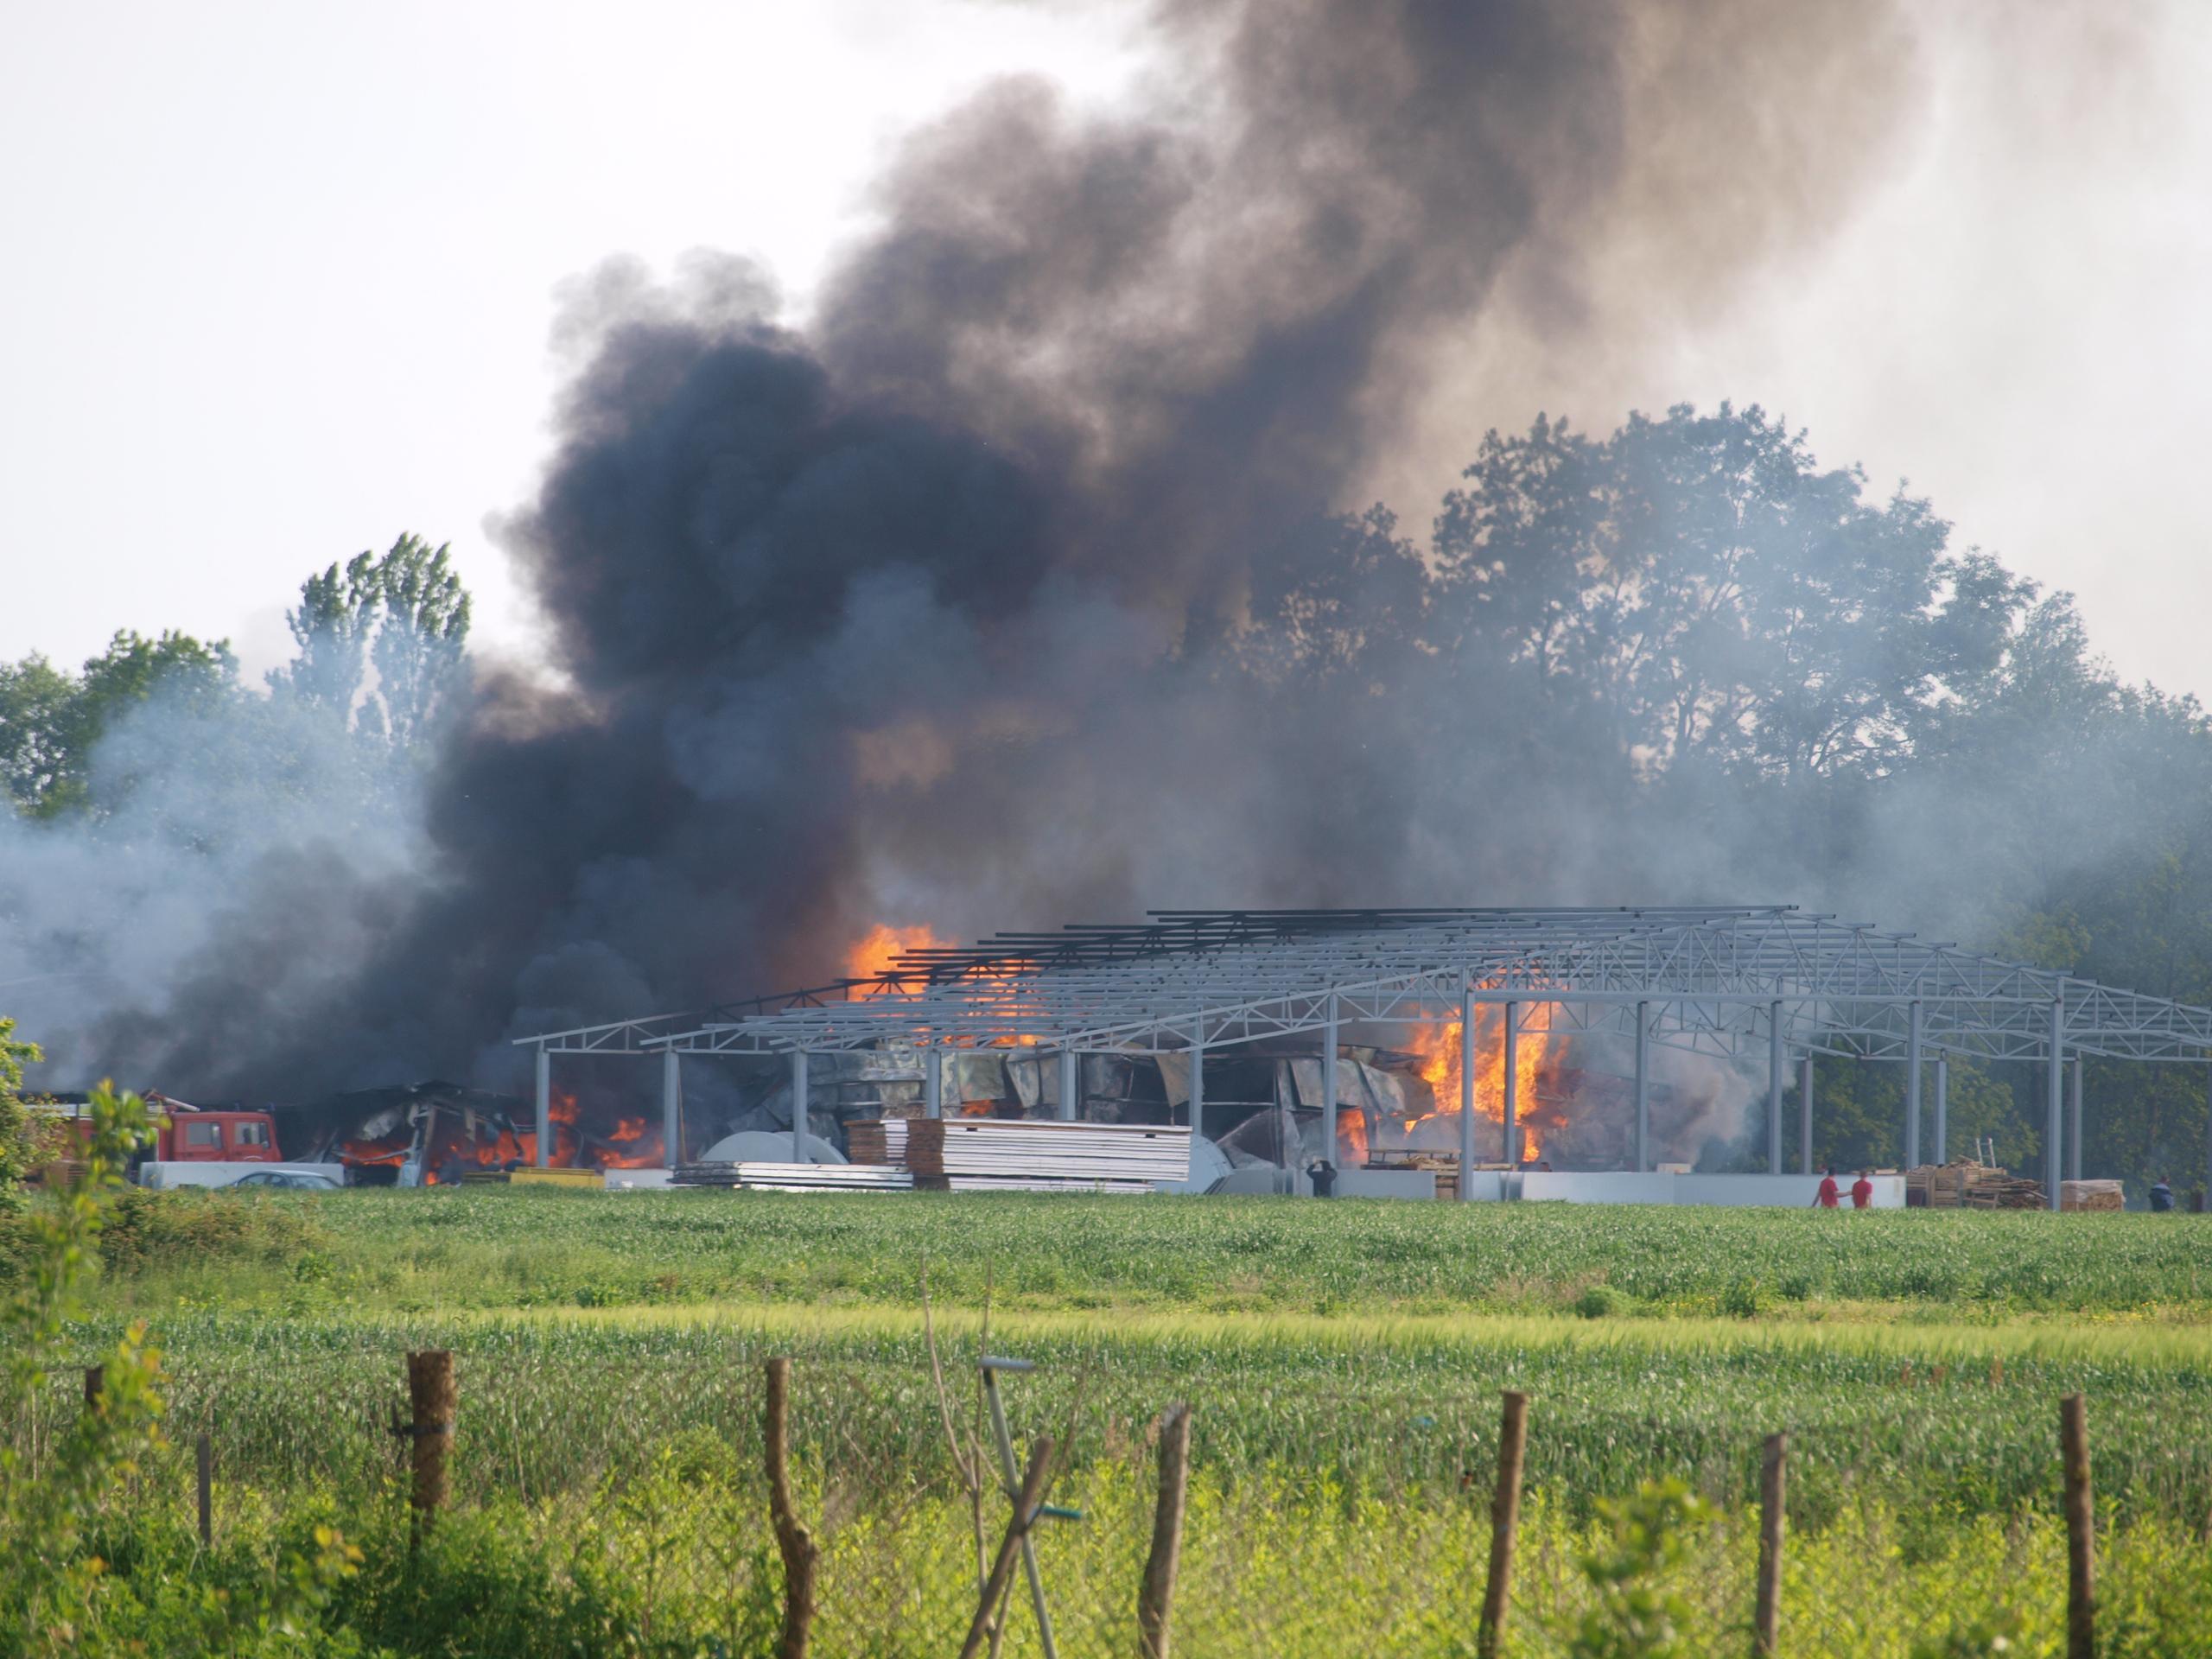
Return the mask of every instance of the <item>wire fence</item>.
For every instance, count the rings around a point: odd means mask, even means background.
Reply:
[[[1179,1400],[1193,1405],[1178,1621],[1195,1652],[1338,1652],[1347,1637],[1375,1637],[1377,1651],[1453,1651],[1476,1630],[1504,1451],[1496,1384],[1281,1388],[1262,1398],[1160,1390],[1160,1376],[1112,1377],[1068,1369],[1000,1375],[1002,1444],[972,1354],[936,1379],[909,1357],[804,1362],[792,1369],[781,1434],[771,1434],[763,1358],[557,1362],[493,1347],[448,1358],[457,1404],[431,1421],[397,1350],[371,1367],[358,1351],[176,1370],[167,1382],[166,1443],[111,1500],[112,1526],[140,1548],[270,1557],[318,1516],[378,1542],[393,1573],[452,1573],[455,1556],[493,1552],[532,1587],[539,1618],[624,1631],[634,1651],[779,1651],[793,1575],[768,1446],[786,1446],[787,1507],[814,1546],[812,1649],[849,1654],[958,1652],[980,1606],[1005,1624],[993,1651],[1129,1652],[1160,1529],[1161,1434]],[[1971,1414],[1917,1404],[1901,1382],[1889,1440],[1872,1442],[1863,1422],[1791,1424],[1787,1517],[1799,1541],[1792,1615],[1809,1625],[1790,1651],[1875,1653],[1911,1571],[1924,1578],[1932,1622],[2004,1599],[2064,1607],[2063,1471],[2046,1410],[2031,1471],[1990,1467]],[[1713,1506],[1675,1578],[1685,1618],[1698,1628],[1744,1634],[1754,1620],[1764,1426],[1704,1414],[1688,1399],[1669,1416],[1626,1417],[1538,1395],[1513,1486],[1527,1492],[1510,1652],[1561,1652],[1604,1597],[1581,1564],[1608,1536],[1599,1503],[1670,1477]],[[2212,1465],[2169,1435],[2164,1463],[2139,1457],[2124,1430],[2095,1452],[2104,1522],[2128,1551],[2155,1539],[2165,1567],[2205,1578]],[[1052,1503],[994,1597],[981,1593],[1018,1507],[1010,1477],[1039,1440],[1051,1441]],[[59,1378],[31,1421],[10,1426],[30,1455],[82,1405],[76,1378]],[[440,1464],[435,1501],[421,1501],[425,1450]]]

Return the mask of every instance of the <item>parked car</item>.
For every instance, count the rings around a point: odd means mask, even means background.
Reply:
[[[229,1184],[235,1187],[281,1188],[313,1191],[333,1191],[340,1189],[345,1184],[336,1175],[292,1168],[253,1171]]]

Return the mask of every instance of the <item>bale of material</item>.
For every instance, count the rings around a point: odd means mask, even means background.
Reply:
[[[590,1169],[524,1166],[508,1173],[511,1185],[537,1185],[568,1187],[604,1187],[604,1179],[601,1171]]]
[[[2061,1185],[2061,1208],[2063,1211],[2115,1211],[2125,1210],[2124,1187],[2120,1181],[2108,1179],[2063,1180]]]

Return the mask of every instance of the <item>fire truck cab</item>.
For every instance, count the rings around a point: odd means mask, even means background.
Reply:
[[[149,1092],[146,1097],[152,1112],[154,1143],[131,1162],[130,1179],[143,1186],[228,1185],[255,1166],[282,1164],[274,1118],[265,1111],[219,1109],[203,1109]],[[92,1126],[81,1097],[56,1096],[31,1103],[33,1109],[64,1117],[80,1142],[89,1142]]]
[[[167,1111],[157,1125],[155,1159],[161,1161],[257,1163],[280,1161],[273,1120],[267,1113],[249,1111],[204,1110],[187,1113]]]

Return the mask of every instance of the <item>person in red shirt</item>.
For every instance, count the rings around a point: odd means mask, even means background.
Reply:
[[[1872,1185],[1867,1172],[1862,1168],[1851,1189],[1851,1198],[1855,1210],[1863,1210],[1870,1207],[1873,1192]]]
[[[1815,1201],[1817,1207],[1834,1209],[1839,1207],[1840,1190],[1836,1181],[1833,1166],[1829,1166],[1825,1172]]]

